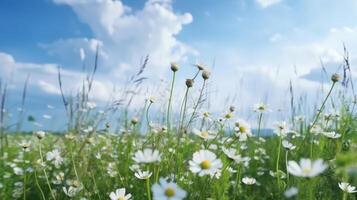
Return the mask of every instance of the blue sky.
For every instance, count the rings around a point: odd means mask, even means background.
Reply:
[[[37,114],[39,118],[47,112],[52,112],[61,117],[61,105],[56,78],[56,65],[63,68],[67,94],[76,91],[82,77],[81,70],[82,64],[91,65],[96,45],[100,46],[100,68],[95,84],[94,93],[91,98],[98,103],[105,102],[111,95],[113,87],[120,87],[129,75],[136,71],[141,59],[149,53],[150,61],[145,75],[149,77],[146,93],[141,96],[156,96],[154,88],[162,80],[168,81],[170,61],[178,62],[181,66],[179,81],[183,82],[184,78],[193,73],[192,63],[203,62],[212,70],[212,89],[214,97],[220,97],[212,108],[216,110],[224,109],[220,106],[225,100],[224,96],[230,96],[230,102],[240,108],[243,116],[248,116],[253,103],[264,101],[276,107],[286,108],[288,99],[280,97],[287,91],[289,81],[293,82],[297,95],[309,95],[313,101],[320,97],[315,92],[321,87],[320,62],[325,64],[329,73],[335,73],[342,61],[343,49],[341,44],[345,43],[349,50],[352,66],[356,61],[354,52],[357,51],[357,0],[334,0],[227,0],[223,1],[207,0],[181,1],[171,0],[41,0],[23,1],[2,0],[0,4],[0,77],[10,84],[11,102],[8,106],[15,109],[19,101],[19,95],[26,76],[31,73],[29,89],[29,114]],[[57,111],[45,111],[47,104],[53,104]],[[143,102],[138,100],[137,106]]]

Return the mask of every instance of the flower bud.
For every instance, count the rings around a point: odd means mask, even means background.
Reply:
[[[202,73],[202,77],[205,81],[206,80],[210,78],[210,72],[206,70],[205,69]]]
[[[135,125],[139,122],[138,118],[134,117],[131,119],[131,123],[134,125]]]
[[[178,71],[179,67],[177,63],[171,63],[171,70],[174,72]]]
[[[200,70],[204,70],[205,68],[203,64],[196,64],[195,66]]]
[[[235,107],[234,106],[230,106],[229,110],[230,112],[234,112],[235,111]]]
[[[43,131],[39,131],[35,132],[36,137],[40,140],[44,138],[45,136],[45,132]]]
[[[150,97],[149,100],[150,103],[154,103],[155,102],[155,98],[154,97]]]
[[[331,79],[334,83],[339,81],[341,77],[340,76],[339,74],[335,73],[331,76]]]
[[[194,80],[192,79],[186,79],[186,86],[189,88],[193,86],[194,82]]]

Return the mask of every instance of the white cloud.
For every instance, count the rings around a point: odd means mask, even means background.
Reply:
[[[171,1],[165,0],[150,0],[146,2],[142,10],[133,11],[130,7],[124,5],[121,1],[103,0],[53,0],[58,4],[64,4],[70,6],[78,16],[81,21],[89,25],[94,34],[96,41],[100,41],[102,45],[101,49],[106,56],[106,58],[102,64],[110,68],[114,73],[109,74],[123,74],[126,70],[132,70],[132,68],[137,66],[141,58],[149,54],[150,58],[149,62],[151,74],[163,74],[171,61],[183,61],[187,60],[188,56],[198,54],[195,50],[188,45],[178,40],[176,37],[181,31],[183,26],[192,22],[192,16],[188,13],[175,13],[172,7]],[[80,48],[85,48],[90,39],[75,38],[77,39],[65,39],[57,41],[51,44],[45,45],[48,50],[51,54],[61,54],[65,55],[74,51],[78,52]],[[121,66],[131,66],[131,69],[125,68]]]
[[[30,75],[29,84],[30,93],[33,92],[41,92],[45,94],[56,95],[60,95],[60,91],[58,83],[58,66],[55,64],[48,64],[32,63],[22,62],[16,61],[12,55],[6,53],[0,52],[0,72],[1,70],[0,78],[11,86],[16,90],[21,89],[27,76]],[[66,95],[70,94],[77,91],[81,86],[84,75],[82,73],[71,70],[61,69],[61,73],[64,91]],[[103,101],[108,101],[112,94],[113,84],[109,81],[102,77],[97,79],[93,82],[93,89],[90,97],[94,100]]]
[[[269,39],[269,41],[273,43],[276,42],[280,41],[284,38],[283,37],[280,33],[276,33],[272,35]]]
[[[266,8],[275,4],[277,4],[283,1],[281,0],[256,0],[256,1],[262,8]]]

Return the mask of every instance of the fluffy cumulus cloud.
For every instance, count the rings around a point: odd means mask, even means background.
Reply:
[[[262,8],[266,8],[275,4],[277,4],[283,1],[281,0],[256,0],[256,1]]]
[[[65,56],[69,54],[78,56],[77,61],[80,58],[79,53],[82,47],[85,53],[89,52],[93,52],[93,43],[100,43],[100,48],[102,56],[102,66],[106,68],[106,72],[111,71],[114,76],[119,77],[127,71],[133,70],[138,64],[141,58],[149,54],[150,58],[149,65],[153,74],[163,74],[163,73],[171,61],[185,61],[191,55],[198,54],[195,50],[188,45],[178,40],[176,36],[180,33],[184,25],[189,24],[193,21],[191,14],[187,13],[177,13],[173,10],[171,1],[167,0],[150,0],[146,2],[143,8],[139,10],[135,10],[125,5],[121,1],[103,0],[53,0],[57,4],[70,6],[74,11],[82,22],[88,25],[92,31],[96,39],[76,38],[62,39],[49,44],[42,45],[52,54]],[[70,54],[73,50],[77,54]]]
[[[0,52],[0,71],[2,72],[0,75],[0,79],[8,84],[9,88],[13,90],[21,90],[25,80],[29,76],[29,87],[32,93],[42,94],[43,96],[48,95],[60,95],[60,90],[57,77],[58,77],[58,64],[42,63],[31,63],[18,61],[11,55],[6,53]],[[71,70],[65,69],[61,69],[62,79],[65,93],[68,94],[76,92],[81,85],[84,77],[83,73]],[[112,93],[111,88],[113,88],[112,83],[108,81],[103,78],[98,80],[94,81],[93,86],[93,94],[95,93],[97,95],[90,96],[95,100],[104,101],[108,100]]]

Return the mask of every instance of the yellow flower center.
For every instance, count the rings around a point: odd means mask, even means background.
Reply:
[[[169,187],[167,189],[166,187],[165,194],[167,197],[173,197],[175,194],[175,190],[173,188]]]
[[[122,196],[117,199],[119,200],[124,200],[126,199]]]
[[[311,172],[311,168],[304,168],[303,171],[304,174],[309,174]]]
[[[200,167],[203,169],[209,169],[211,166],[211,162],[209,160],[205,160],[201,162]]]
[[[208,132],[206,131],[202,131],[201,134],[201,136],[205,138],[209,136]]]
[[[239,127],[239,132],[244,133],[246,132],[246,127],[242,126]]]

